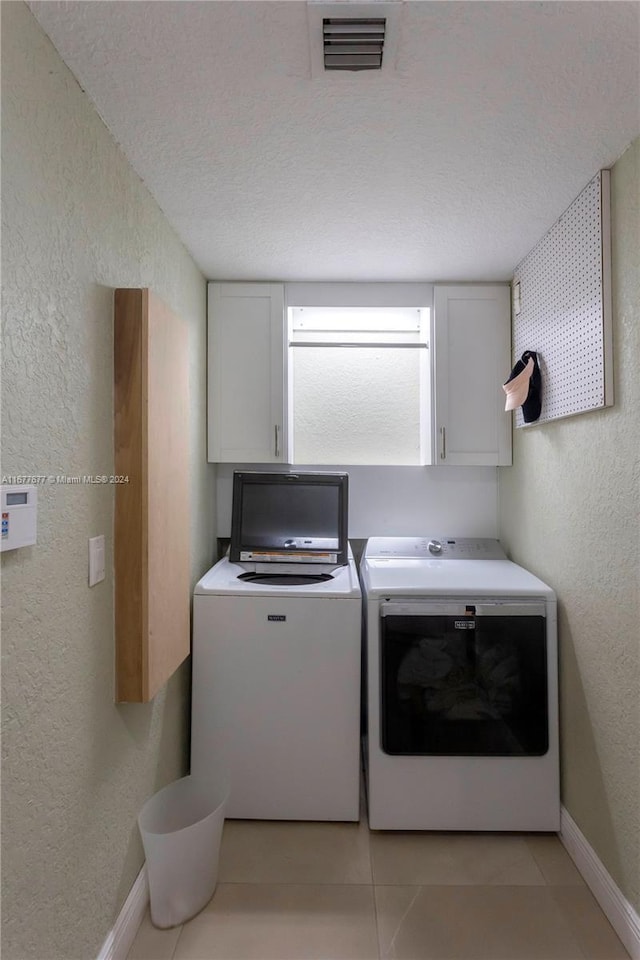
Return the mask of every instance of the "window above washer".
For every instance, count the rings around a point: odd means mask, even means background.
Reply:
[[[428,307],[307,307],[288,308],[288,402],[290,462],[297,464],[318,464],[419,465],[429,462],[431,446],[430,423],[430,366],[428,359],[430,312]]]

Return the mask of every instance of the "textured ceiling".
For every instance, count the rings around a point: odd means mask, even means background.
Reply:
[[[217,279],[366,280],[485,280],[506,278],[601,166],[610,166],[640,131],[640,5],[636,2],[420,2],[401,2],[394,69],[312,75],[307,3],[295,1],[167,2],[80,0],[64,3],[46,1],[28,4],[205,274]],[[355,5],[342,1],[343,13]]]

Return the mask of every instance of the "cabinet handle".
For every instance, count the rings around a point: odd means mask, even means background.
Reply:
[[[446,457],[446,429],[444,426],[440,428],[441,440],[441,449],[440,458],[445,461]]]
[[[277,423],[274,427],[274,454],[277,459],[280,455],[279,440],[279,431],[280,429]]]

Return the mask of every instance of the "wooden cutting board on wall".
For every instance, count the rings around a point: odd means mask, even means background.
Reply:
[[[189,440],[189,383],[188,330],[185,323],[148,289],[119,289],[115,290],[114,349],[115,472],[127,481],[116,483],[114,547],[115,578],[116,702],[149,702],[190,652]]]

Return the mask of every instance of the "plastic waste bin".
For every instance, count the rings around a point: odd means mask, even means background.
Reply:
[[[150,892],[151,920],[157,927],[166,928],[181,924],[199,912],[212,897],[217,883],[219,852],[224,820],[224,812],[229,790],[226,785],[187,776],[166,786],[147,801],[140,812],[138,822],[146,858]]]

